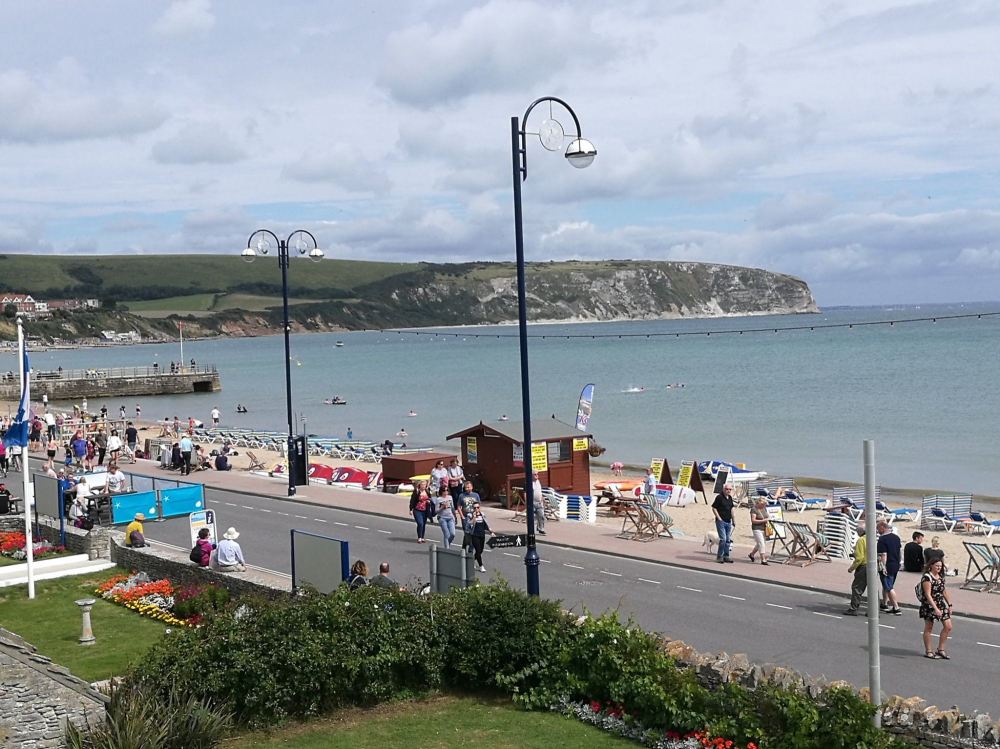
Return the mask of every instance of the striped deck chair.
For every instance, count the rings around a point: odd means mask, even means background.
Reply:
[[[965,581],[960,588],[979,591],[990,591],[997,587],[1000,574],[1000,558],[994,555],[988,544],[964,541],[963,543],[969,556]],[[999,551],[1000,547],[993,547]]]
[[[787,525],[793,537],[793,553],[785,563],[801,566],[807,566],[819,560],[826,561],[832,561],[827,549],[828,541],[823,535],[815,531],[807,524],[788,521]]]

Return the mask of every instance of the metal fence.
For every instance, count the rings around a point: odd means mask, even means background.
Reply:
[[[191,366],[187,364],[181,364],[172,368],[170,364],[161,367],[157,362],[145,367],[121,367],[78,369],[32,370],[32,376],[43,381],[50,380],[127,379],[140,377],[161,376],[196,375],[211,375],[217,372],[216,365]]]

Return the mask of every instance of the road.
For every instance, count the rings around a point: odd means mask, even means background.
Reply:
[[[623,617],[632,616],[641,627],[681,639],[702,651],[742,652],[757,663],[773,662],[811,674],[867,686],[867,619],[841,616],[846,601],[841,597],[717,574],[542,544],[541,586],[544,596],[561,600],[570,611],[597,613],[616,608]],[[403,520],[206,488],[207,505],[216,511],[219,532],[236,525],[248,563],[289,574],[289,529],[297,528],[348,540],[351,559],[364,559],[373,570],[381,560],[390,562],[393,577],[402,583],[428,577],[428,547],[416,544],[413,523]],[[956,617],[954,638],[949,644],[950,661],[923,659],[921,637],[922,623],[911,609],[901,617],[883,616],[881,627],[882,687],[887,694],[917,695],[940,707],[960,706],[967,714],[975,710],[1000,716],[1000,698],[991,686],[1000,683],[1000,624]],[[518,588],[524,589],[523,550],[486,551],[486,580],[500,574]],[[146,523],[147,538],[190,549],[187,518]],[[440,538],[438,526],[428,527],[427,540]]]

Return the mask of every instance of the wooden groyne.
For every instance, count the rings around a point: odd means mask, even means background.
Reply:
[[[156,367],[114,368],[98,368],[79,370],[53,370],[31,371],[31,394],[34,401],[40,400],[44,394],[53,401],[118,397],[177,394],[221,391],[220,375],[214,366],[185,367],[172,371]],[[16,372],[6,372],[0,378],[0,399],[14,401],[20,397],[20,383]]]

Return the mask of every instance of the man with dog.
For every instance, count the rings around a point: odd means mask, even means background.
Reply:
[[[719,543],[716,562],[721,563],[734,563],[730,556],[732,541],[732,536],[735,526],[733,513],[734,503],[732,496],[733,486],[727,483],[723,488],[722,493],[716,495],[712,508],[715,519],[716,528],[719,538]]]

